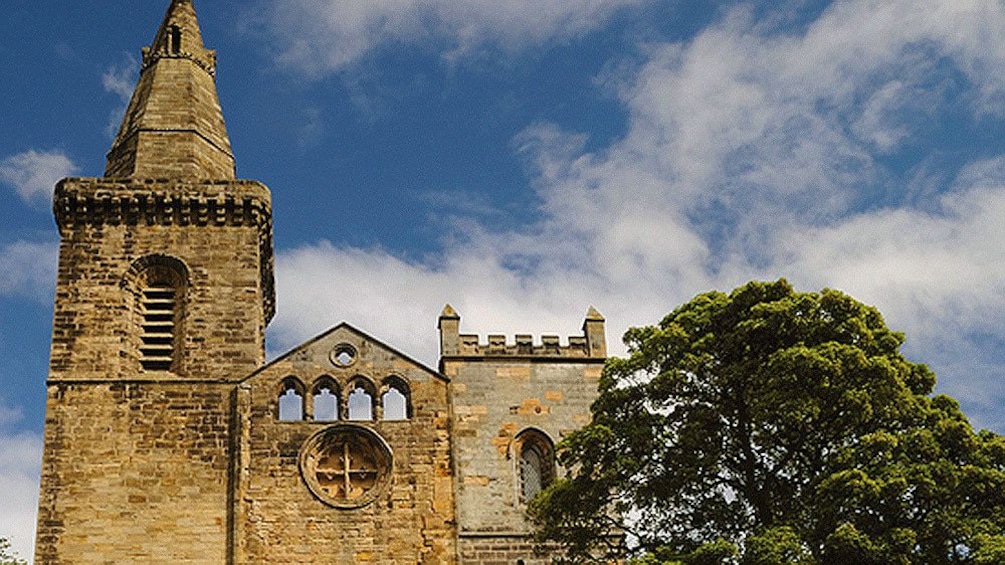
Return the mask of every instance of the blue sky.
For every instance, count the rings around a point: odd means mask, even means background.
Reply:
[[[345,320],[434,365],[436,315],[447,301],[461,313],[465,332],[576,334],[590,304],[606,315],[613,350],[627,326],[651,323],[698,292],[730,289],[748,280],[786,277],[802,290],[836,287],[882,310],[889,325],[907,334],[906,354],[935,368],[943,391],[957,397],[977,425],[1005,433],[1005,35],[1005,4],[998,0],[896,0],[704,2],[693,0],[251,0],[244,2],[196,2],[207,45],[219,52],[218,86],[241,177],[262,180],[273,190],[280,312],[268,332],[273,356]],[[0,493],[0,535],[12,536],[22,554],[29,553],[34,517],[58,236],[48,207],[53,183],[65,175],[98,176],[137,74],[140,47],[150,44],[168,0],[86,2],[9,0],[0,52],[0,191],[0,308]]]

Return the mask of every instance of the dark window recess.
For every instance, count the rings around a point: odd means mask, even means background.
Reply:
[[[172,26],[170,30],[170,50],[172,54],[177,54],[181,52],[181,46],[182,34],[181,29],[177,26]]]

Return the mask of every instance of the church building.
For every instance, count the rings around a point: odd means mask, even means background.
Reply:
[[[110,150],[103,178],[66,178],[56,185],[53,208],[61,237],[49,376],[44,454],[35,559],[38,564],[545,564],[551,559],[534,553],[525,511],[527,501],[559,475],[553,448],[563,435],[586,424],[606,354],[604,319],[591,307],[579,334],[568,338],[461,334],[461,317],[448,305],[430,327],[439,322],[440,360],[431,368],[345,322],[267,363],[264,332],[275,311],[270,189],[256,181],[239,179],[215,85],[216,54],[204,46],[192,0],[172,0],[151,46],[143,50],[140,79]]]

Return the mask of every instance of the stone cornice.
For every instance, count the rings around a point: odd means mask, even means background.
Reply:
[[[271,228],[271,199],[267,187],[255,181],[189,181],[149,179],[66,178],[57,184],[53,205],[54,214],[61,230],[80,225],[228,225],[232,226],[255,225]]]

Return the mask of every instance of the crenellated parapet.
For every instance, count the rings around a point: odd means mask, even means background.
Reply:
[[[581,335],[569,336],[564,345],[559,336],[543,335],[537,343],[532,335],[518,334],[511,341],[504,335],[490,335],[483,342],[478,334],[459,334],[460,317],[451,306],[447,305],[438,319],[441,341],[441,358],[527,358],[584,360],[589,359],[606,359],[605,319],[597,310],[591,307],[586,316]]]

